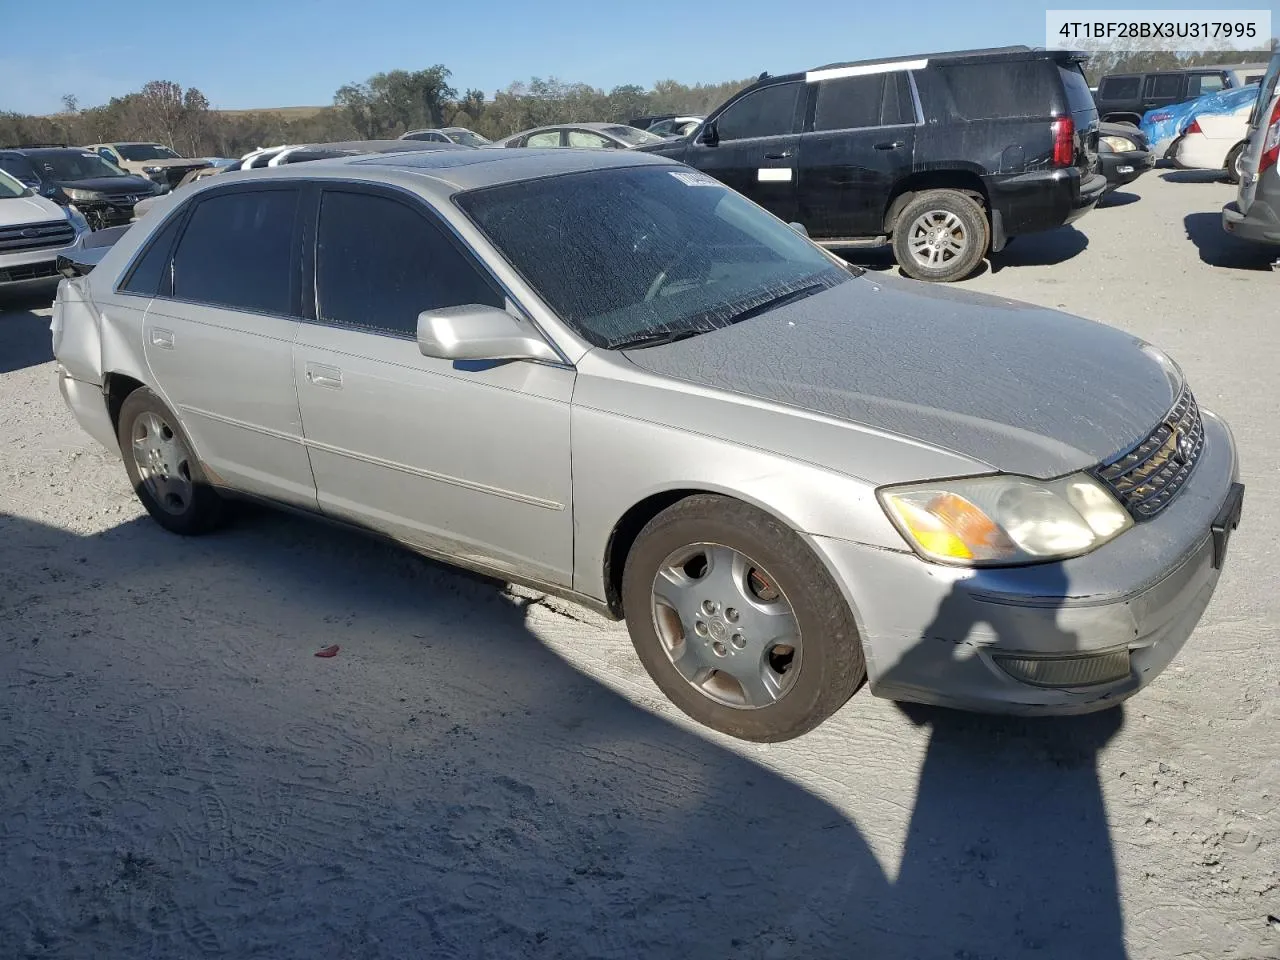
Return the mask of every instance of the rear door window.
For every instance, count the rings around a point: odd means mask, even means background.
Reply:
[[[1099,99],[1108,101],[1119,100],[1131,100],[1138,99],[1141,95],[1141,78],[1136,76],[1130,77],[1119,77],[1105,78],[1101,83],[1098,94]]]
[[[1147,77],[1145,96],[1149,98],[1176,100],[1181,94],[1183,76],[1179,74],[1155,74]]]
[[[803,84],[797,81],[777,84],[761,88],[746,95],[728,107],[716,120],[716,133],[721,140],[736,140],[792,134],[796,130],[796,114]]]
[[[525,145],[532,148],[545,147],[557,147],[561,146],[561,133],[558,129],[551,131],[546,131],[528,136]]]
[[[823,81],[818,86],[813,127],[815,131],[847,129],[914,123],[916,116],[906,71],[897,70],[883,73],[855,76]]]
[[[298,271],[293,255],[295,224],[299,195],[296,188],[252,190],[218,194],[199,201],[178,244],[173,263],[174,296],[178,299],[248,311],[286,316],[293,313],[295,279]]]
[[[320,322],[415,338],[418,314],[425,310],[469,304],[484,304],[502,308],[506,297],[480,269],[425,213],[399,200],[373,194],[326,190],[322,198],[317,240],[317,312]]]

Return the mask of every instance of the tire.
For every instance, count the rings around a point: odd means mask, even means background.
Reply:
[[[937,282],[954,282],[970,276],[989,251],[990,229],[986,214],[981,205],[971,197],[956,190],[931,190],[918,195],[901,210],[894,225],[892,245],[896,259],[903,272],[914,279]]]
[[[128,395],[121,406],[117,435],[127,474],[137,496],[154,520],[167,530],[180,535],[201,535],[223,526],[227,515],[226,504],[210,484],[180,423],[157,395],[147,388],[140,387]]]
[[[865,661],[853,614],[825,568],[796,533],[776,519],[740,501],[713,495],[696,495],[677,502],[651,520],[639,534],[627,557],[622,582],[623,608],[634,647],[646,671],[671,702],[694,720],[730,736],[759,743],[790,740],[816,727],[840,708],[866,679]],[[768,637],[790,639],[791,643],[770,643]],[[764,692],[752,701],[749,691]],[[735,674],[749,678],[745,686]],[[685,612],[677,613],[671,599]]]
[[[1241,172],[1239,168],[1240,159],[1247,144],[1244,141],[1235,145],[1228,154],[1225,161],[1225,178],[1228,183],[1235,184],[1239,184],[1241,177]]]

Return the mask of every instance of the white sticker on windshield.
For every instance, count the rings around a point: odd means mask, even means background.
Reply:
[[[671,176],[688,186],[724,186],[719,181],[710,176],[700,172],[694,171],[669,171]]]

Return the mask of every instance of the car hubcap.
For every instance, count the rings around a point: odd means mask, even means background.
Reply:
[[[915,220],[910,229],[908,237],[908,247],[913,257],[921,264],[928,267],[942,266],[962,255],[967,246],[968,238],[963,223],[957,215],[948,211],[936,210],[927,212]]]
[[[134,462],[143,485],[154,500],[167,512],[177,515],[187,510],[192,500],[193,487],[190,468],[191,456],[185,445],[166,422],[156,414],[148,412],[141,415],[133,422],[132,447]]]
[[[729,706],[751,709],[769,706],[787,693],[799,675],[801,651],[800,629],[792,608],[771,574],[740,552],[721,544],[699,543],[671,553],[660,566],[653,583],[653,617],[664,651],[677,671],[691,685],[711,699]]]

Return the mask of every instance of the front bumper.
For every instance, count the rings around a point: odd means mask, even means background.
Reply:
[[[84,234],[78,234],[72,244],[55,247],[45,247],[17,252],[0,254],[0,288],[8,289],[20,285],[25,286],[31,284],[47,284],[58,277],[55,266],[57,257],[79,248],[83,245]]]
[[[1235,444],[1225,422],[1204,412],[1205,446],[1192,478],[1169,507],[1151,521],[1138,524],[1091,554],[1061,562],[1014,568],[958,569],[927,563],[912,553],[899,553],[826,538],[814,538],[814,544],[846,593],[860,626],[871,691],[878,696],[986,712],[1052,714],[1083,713],[1107,708],[1134,694],[1158,675],[1185,644],[1210,600],[1220,574],[1214,555],[1221,538],[1210,533],[1238,478]],[[1086,664],[1104,661],[1127,663],[1127,672],[1108,682],[1050,687],[1018,680],[999,660],[1087,657]]]
[[[1129,184],[1154,167],[1156,162],[1156,155],[1146,150],[1137,150],[1118,153],[1099,153],[1100,170],[1107,182],[1106,192],[1110,192],[1121,186]]]

